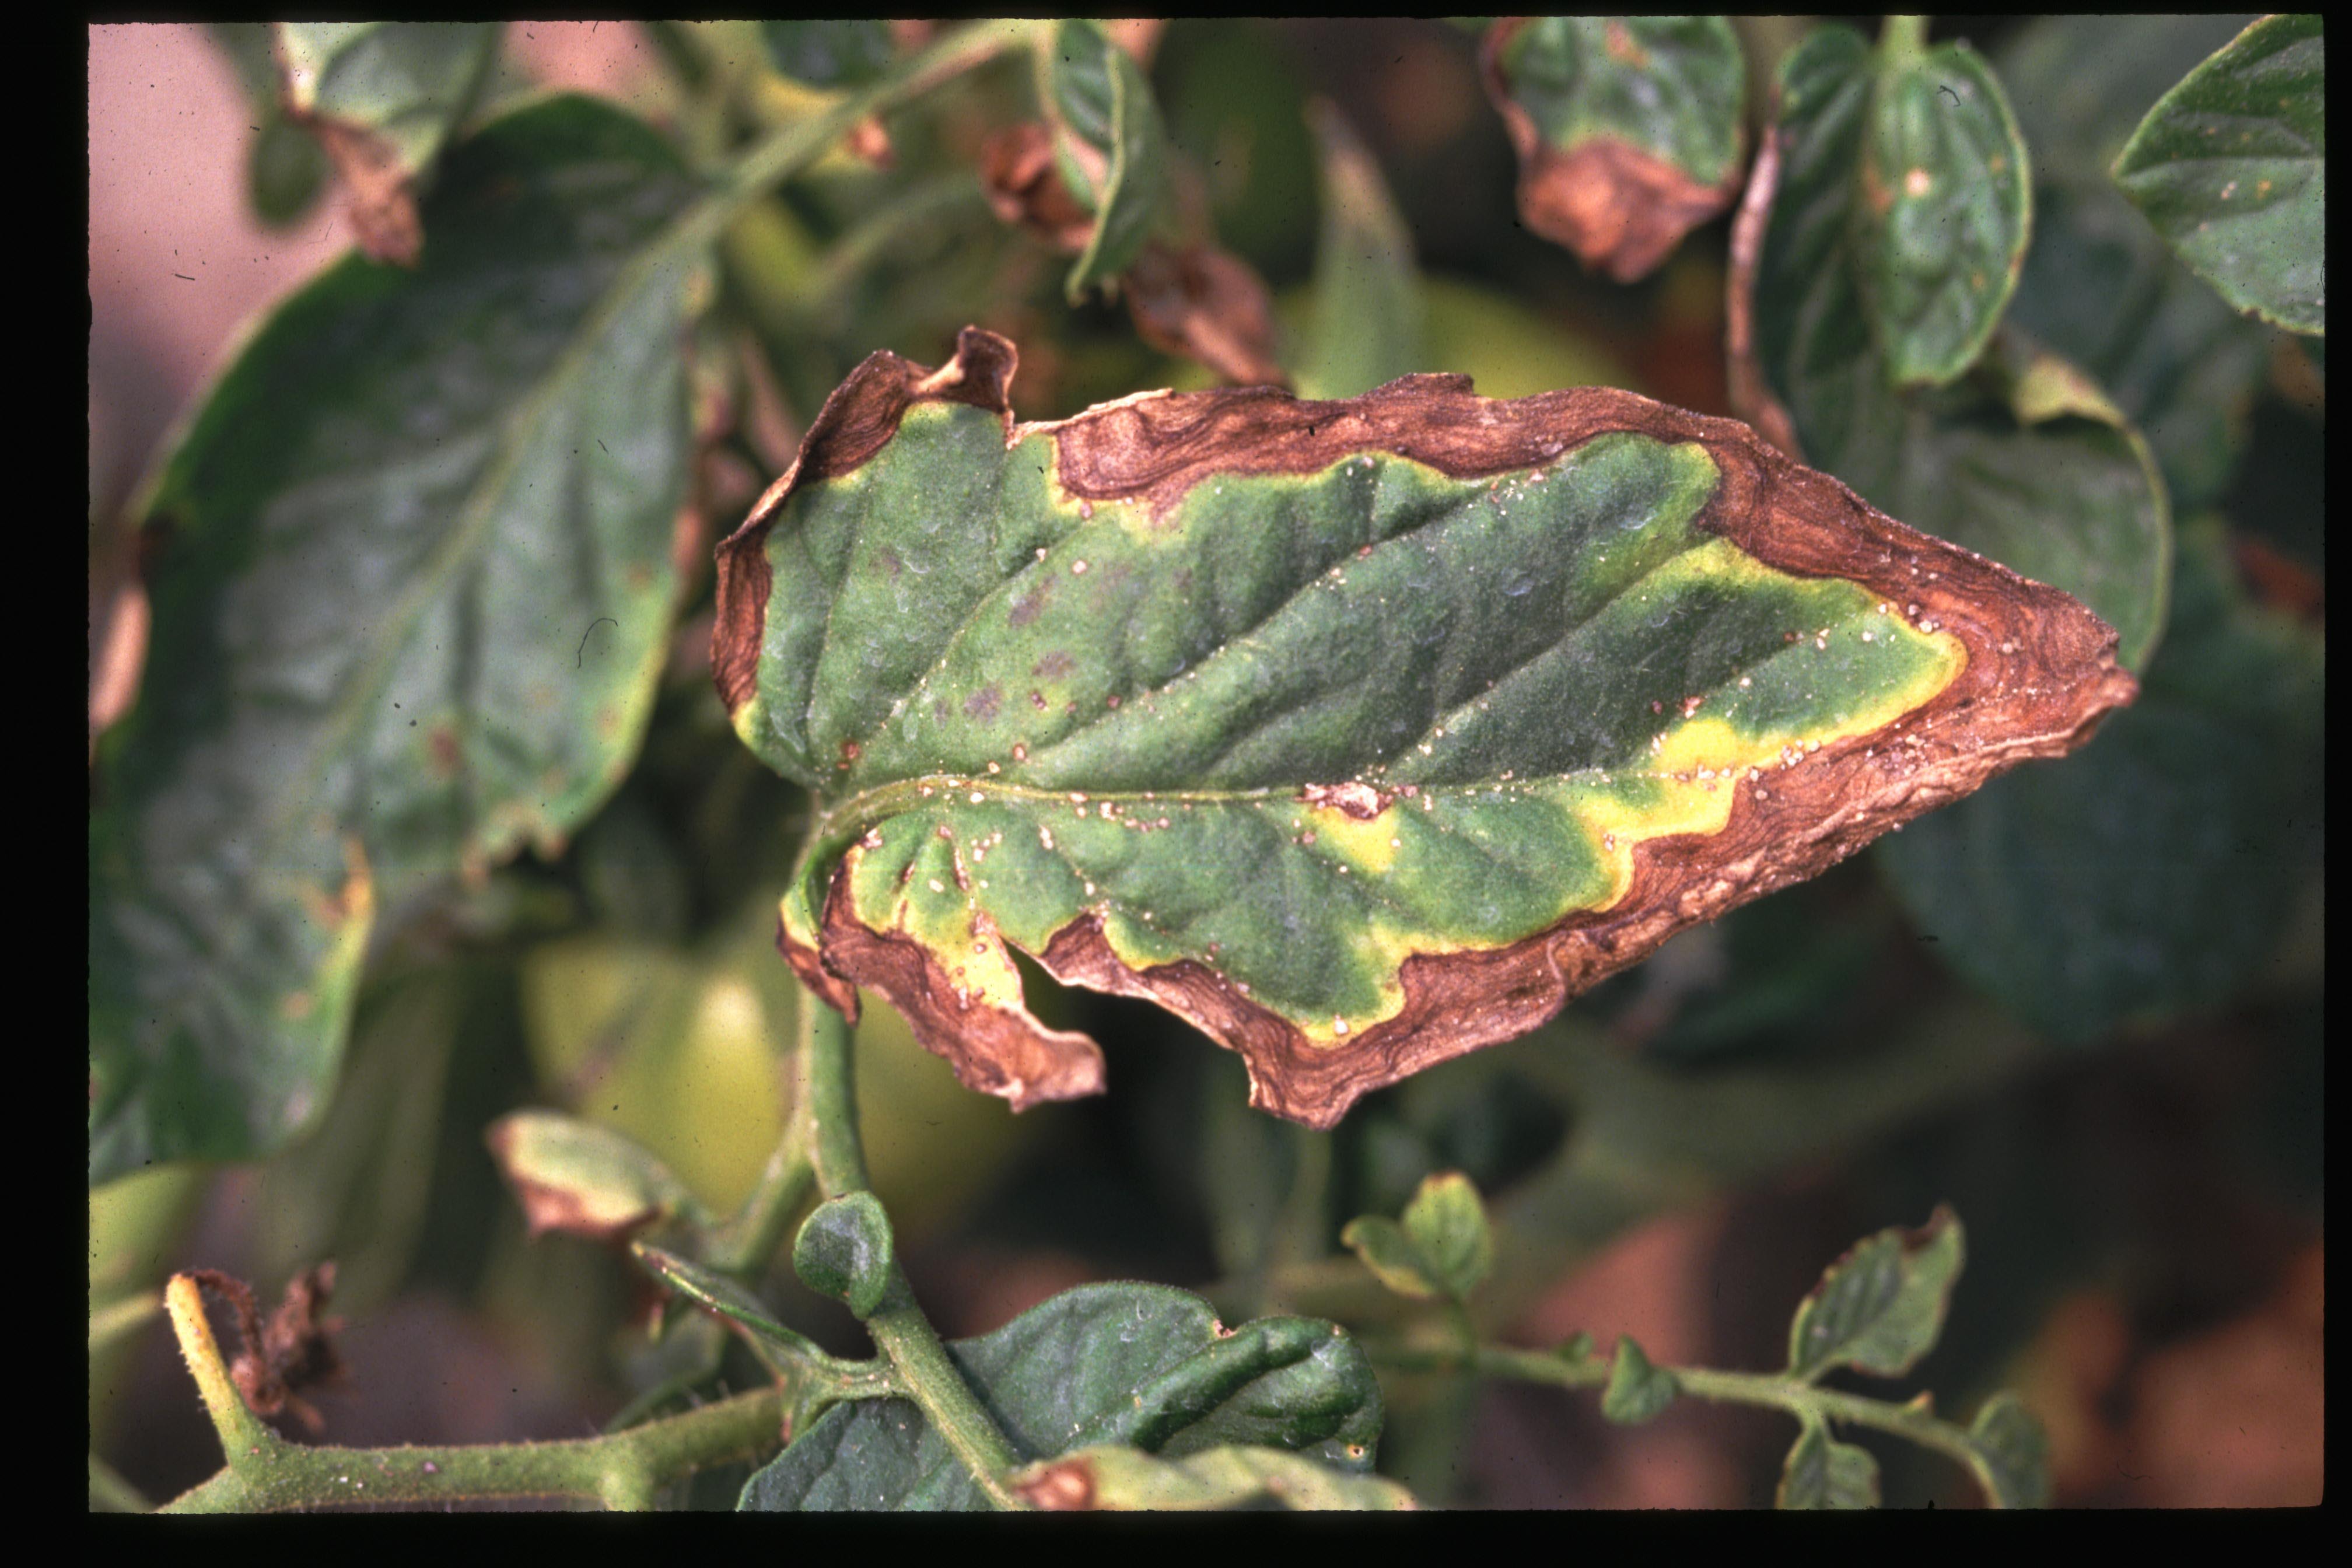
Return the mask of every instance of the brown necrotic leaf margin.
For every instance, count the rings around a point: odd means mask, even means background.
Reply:
[[[1502,17],[1486,29],[1479,49],[1480,75],[1491,103],[1501,117],[1518,160],[1517,207],[1528,229],[1574,252],[1585,265],[1620,282],[1633,282],[1653,271],[1688,233],[1728,206],[1740,186],[1739,159],[1735,158],[1724,183],[1711,186],[1699,184],[1664,157],[1613,137],[1593,136],[1567,151],[1553,145],[1512,93],[1501,62],[1502,49],[1529,17]]]
[[[998,412],[1010,443],[1043,433],[1055,440],[1062,487],[1085,500],[1142,500],[1161,517],[1198,483],[1240,473],[1308,474],[1367,450],[1392,453],[1466,480],[1536,466],[1598,436],[1622,431],[1704,447],[1722,477],[1697,525],[1778,571],[1860,583],[1916,625],[1951,632],[1967,649],[1966,668],[1930,702],[1876,731],[1824,746],[1801,767],[1740,781],[1723,831],[1650,838],[1635,848],[1633,883],[1622,900],[1502,948],[1408,956],[1402,968],[1402,1010],[1340,1047],[1320,1047],[1196,961],[1132,970],[1118,958],[1090,913],[1057,931],[1035,957],[1058,981],[1158,1001],[1246,1059],[1256,1107],[1322,1129],[1335,1124],[1358,1097],[1465,1052],[1529,1032],[1600,980],[1645,957],[1675,932],[1823,870],[1891,828],[1964,795],[2019,762],[2065,754],[2137,689],[2114,660],[2116,634],[2075,599],[1881,514],[1835,479],[1794,463],[1738,422],[1692,414],[1615,389],[1579,388],[1506,402],[1479,398],[1461,375],[1415,374],[1344,402],[1306,402],[1272,389],[1142,394],[1050,425],[1014,426],[1006,395],[1016,351],[1000,336],[968,327],[950,364],[934,374],[887,352],[871,356],[826,403],[794,463],[721,548],[714,669],[730,712],[751,698],[768,585],[763,539],[797,486],[852,470],[880,449],[917,403],[956,400]],[[1047,1029],[1024,1011],[964,1006],[928,951],[908,936],[866,929],[851,915],[845,874],[836,871],[821,919],[820,951],[782,944],[803,980],[854,1017],[857,984],[885,994],[967,1084],[1025,1104],[1098,1091],[1101,1056],[1087,1037]]]

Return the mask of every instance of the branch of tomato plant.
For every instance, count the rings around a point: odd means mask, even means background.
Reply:
[[[1967,1430],[1930,1414],[1924,1396],[1906,1405],[1819,1387],[1790,1374],[1749,1373],[1663,1364],[1656,1369],[1671,1378],[1677,1393],[1700,1400],[1776,1408],[1804,1423],[1837,1423],[1867,1427],[1902,1437],[1947,1456],[1976,1478],[1979,1455]],[[1423,1346],[1367,1342],[1364,1347],[1377,1367],[1402,1372],[1462,1373],[1580,1389],[1601,1389],[1610,1384],[1615,1358],[1475,1344],[1466,1353],[1456,1345]]]
[[[963,216],[992,221],[985,192],[973,170],[965,168],[933,176],[894,195],[834,241],[824,260],[808,279],[803,309],[818,315],[838,310],[846,302],[850,289],[866,270],[923,225],[944,218]]]
[[[198,1280],[184,1274],[173,1277],[165,1295],[166,1309],[227,1461],[221,1471],[163,1507],[165,1512],[257,1512],[363,1502],[434,1502],[530,1498],[591,1499],[616,1510],[649,1509],[661,1487],[705,1468],[761,1455],[774,1447],[783,1407],[776,1389],[751,1392],[614,1436],[575,1440],[496,1445],[369,1448],[301,1445],[281,1437],[246,1405],[205,1316]]]
[[[1022,1462],[950,1360],[935,1328],[916,1303],[895,1258],[881,1304],[866,1321],[866,1330],[892,1367],[907,1397],[917,1404],[989,1500],[999,1510],[1020,1510],[1029,1506],[1004,1479]],[[821,1190],[828,1200],[870,1190],[858,1130],[849,1025],[841,1014],[803,988],[801,1000],[800,1112],[808,1121],[808,1141]]]
[[[713,191],[687,210],[634,266],[643,269],[667,266],[712,244],[729,225],[775,185],[811,166],[859,121],[927,94],[950,79],[1013,51],[1033,47],[1052,21],[1015,20],[976,23],[944,37],[813,117],[786,123],[753,143],[718,174]]]

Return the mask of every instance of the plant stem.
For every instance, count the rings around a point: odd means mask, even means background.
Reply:
[[[821,1190],[827,1199],[870,1189],[857,1121],[850,1026],[844,1016],[804,988],[801,995],[798,1104],[805,1124],[804,1139]]]
[[[859,121],[928,93],[947,79],[1013,50],[1029,47],[1049,20],[980,22],[959,29],[896,66],[868,85],[844,97],[821,115],[783,127],[758,142],[723,174],[721,189],[698,209],[712,209],[701,239],[708,241],[749,201],[813,163]]]
[[[997,1508],[1017,1510],[1027,1507],[1003,1478],[1022,1462],[959,1373],[933,1327],[915,1302],[901,1268],[894,1261],[883,1307],[865,1321],[869,1333],[898,1375],[900,1384]],[[809,1125],[808,1141],[821,1188],[828,1199],[870,1189],[858,1131],[849,1026],[839,1013],[803,989],[801,1041],[801,1102]]]
[[[1887,15],[1884,19],[1879,45],[1882,62],[1888,67],[1906,66],[1926,52],[1928,23],[1925,15]]]
[[[1898,1436],[1945,1455],[1976,1476],[1979,1456],[1965,1429],[1934,1416],[1921,1405],[1902,1405],[1811,1385],[1786,1374],[1759,1374],[1675,1366],[1659,1368],[1672,1376],[1680,1393],[1703,1401],[1774,1407],[1798,1418],[1864,1426]],[[1377,1365],[1401,1371],[1475,1371],[1477,1374],[1573,1388],[1604,1388],[1613,1368],[1611,1358],[1590,1356],[1572,1361],[1552,1352],[1488,1346],[1475,1347],[1466,1358],[1459,1349],[1366,1344]]]
[[[579,1498],[623,1510],[648,1508],[660,1486],[700,1469],[774,1448],[783,1410],[777,1389],[755,1391],[612,1436],[556,1442],[368,1449],[300,1445],[283,1440],[247,1406],[220,1353],[194,1279],[180,1274],[167,1287],[166,1304],[184,1352],[224,1447],[226,1468],[164,1507],[161,1511],[202,1512],[275,1511],[354,1502],[426,1502],[515,1498]]]

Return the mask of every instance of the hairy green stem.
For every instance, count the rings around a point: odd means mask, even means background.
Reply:
[[[869,1333],[896,1373],[899,1384],[998,1509],[1019,1510],[1027,1507],[1003,1479],[1022,1462],[959,1373],[934,1328],[914,1300],[902,1271],[895,1262],[881,1308],[865,1321]],[[801,1104],[809,1124],[808,1141],[821,1189],[828,1199],[870,1189],[858,1131],[849,1026],[839,1013],[803,990],[801,1042]]]
[[[1777,1408],[1800,1420],[1864,1426],[1897,1436],[1945,1455],[1976,1476],[1980,1457],[1965,1429],[1932,1415],[1921,1404],[1903,1405],[1814,1386],[1788,1374],[1750,1373],[1663,1365],[1680,1393],[1700,1400]],[[1613,1363],[1611,1358],[1589,1356],[1572,1360],[1552,1352],[1489,1346],[1476,1346],[1466,1355],[1454,1348],[1366,1344],[1375,1364],[1387,1369],[1421,1372],[1471,1371],[1480,1375],[1545,1384],[1559,1387],[1600,1389],[1608,1385]]]
[[[205,1317],[196,1279],[183,1274],[171,1280],[165,1301],[182,1349],[224,1447],[226,1468],[165,1506],[162,1512],[277,1511],[357,1502],[429,1502],[518,1498],[572,1498],[598,1500],[616,1510],[649,1508],[661,1486],[708,1467],[762,1454],[775,1447],[782,1412],[781,1393],[772,1389],[756,1391],[614,1435],[584,1439],[499,1445],[366,1448],[306,1446],[283,1440],[245,1405]]]

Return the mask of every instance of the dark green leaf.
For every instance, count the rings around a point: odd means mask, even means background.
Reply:
[[[1878,1507],[1881,1500],[1877,1462],[1864,1448],[1833,1440],[1824,1423],[1807,1419],[1801,1436],[1787,1458],[1776,1497],[1776,1506],[1783,1510],[1866,1509]]]
[[[1148,83],[1129,56],[1112,43],[1098,23],[1087,19],[1068,19],[1043,45],[1040,98],[1056,125],[1055,152],[1065,184],[1096,216],[1095,226],[1066,284],[1073,304],[1097,284],[1113,279],[1132,263],[1149,238],[1165,195],[1168,154],[1165,131]]]
[[[1353,396],[1423,367],[1423,300],[1412,236],[1394,205],[1377,162],[1332,104],[1318,99],[1308,109],[1318,148],[1321,215],[1315,260],[1315,310],[1307,343],[1299,357],[1297,381],[1301,395],[1322,398]]]
[[[821,1204],[804,1222],[794,1243],[794,1271],[808,1289],[844,1303],[862,1321],[879,1307],[894,1276],[895,1246],[889,1220],[873,1193],[859,1191]]]
[[[2248,17],[2167,16],[2045,16],[2022,30],[1996,57],[2034,162],[2032,237],[2008,320],[2100,381],[2123,414],[2147,435],[2176,514],[2185,515],[2220,499],[2245,442],[2249,405],[2268,370],[2271,332],[2238,314],[2176,259],[2108,175],[2114,158],[2152,98],[2242,28]]]
[[[1962,1227],[1948,1209],[1938,1207],[1926,1226],[1914,1230],[1893,1226],[1864,1239],[1832,1265],[1799,1307],[1790,1332],[1790,1373],[1808,1382],[1840,1365],[1885,1377],[1906,1373],[1935,1346],[1963,1258]]]
[[[1981,353],[2014,289],[2026,246],[2031,210],[2027,153],[1997,78],[1966,45],[1954,43],[1906,57],[1878,57],[1855,194],[1855,233],[1864,299],[1888,376],[1897,386],[1943,385],[1958,377]]]
[[[1378,1477],[1347,1472],[1281,1449],[1234,1446],[1207,1449],[1181,1459],[1163,1459],[1129,1447],[1101,1445],[1030,1467],[1013,1479],[1015,1489],[1037,1507],[1052,1510],[1385,1510],[1415,1508],[1412,1495],[1397,1483]]]
[[[2186,533],[2173,628],[2147,675],[2144,698],[2063,766],[2008,780],[1884,843],[1880,855],[1895,892],[1943,958],[2043,1033],[2064,1041],[2094,1040],[2126,1020],[2158,1021],[2186,1008],[2220,1005],[2268,960],[2321,853],[2324,644],[2315,634],[2244,601],[2218,530]]]
[[[2326,267],[2324,24],[2317,15],[2280,15],[2262,18],[2159,99],[2116,162],[2116,179],[2188,265],[2214,286],[2232,306],[2305,333],[2324,333]]]
[[[1869,47],[1848,28],[1820,27],[1784,61],[1776,143],[1760,162],[1737,238],[1735,292],[1753,331],[1736,356],[1734,391],[1758,426],[1906,520],[2080,596],[2118,630],[2124,664],[2143,663],[2161,630],[2170,547],[2166,498],[2146,447],[2086,377],[2024,343],[2001,344],[1955,386],[1901,394],[1871,331],[1864,277],[1872,261],[1854,243],[1855,204],[1868,138],[1874,77]]]
[[[1021,1458],[1037,1461],[1102,1445],[1131,1447],[1170,1460],[1233,1445],[1280,1447],[1353,1473],[1368,1471],[1381,1421],[1379,1385],[1360,1348],[1332,1323],[1273,1317],[1225,1331],[1205,1300],[1162,1286],[1119,1284],[1081,1287],[1055,1298],[990,1334],[949,1344],[949,1352]],[[911,1403],[895,1398],[832,1410],[751,1480],[740,1503],[746,1510],[980,1509],[985,1501],[967,1472]]]
[[[317,142],[287,118],[281,103],[279,74],[274,53],[273,26],[267,23],[214,23],[207,30],[236,69],[255,121],[247,152],[247,191],[255,214],[268,226],[286,227],[306,213],[323,187],[330,164]]]
[[[1446,1172],[1426,1178],[1402,1216],[1402,1228],[1420,1256],[1426,1260],[1433,1278],[1455,1300],[1466,1300],[1493,1268],[1493,1240],[1484,1205],[1475,1186],[1460,1172]]]
[[[415,203],[443,147],[473,110],[498,55],[499,26],[489,23],[287,23],[277,24],[277,53],[283,73],[283,100],[287,113],[310,130],[336,165],[351,195],[351,213],[364,249],[378,259],[414,265],[424,238]]]
[[[1663,1413],[1679,1392],[1673,1374],[1654,1365],[1632,1337],[1621,1335],[1601,1405],[1602,1416],[1614,1423],[1631,1425],[1644,1423]]]
[[[872,79],[888,67],[894,50],[887,23],[876,17],[825,20],[762,20],[759,26],[770,63],[782,75],[818,88],[848,88]]]
[[[271,112],[262,121],[262,128],[250,145],[247,170],[248,195],[255,213],[266,226],[281,228],[289,226],[308,213],[325,184],[330,163],[315,140],[279,113]]]
[[[505,1178],[515,1192],[534,1236],[552,1231],[609,1241],[622,1237],[671,1215],[682,1215],[697,1225],[709,1223],[700,1205],[665,1164],[636,1142],[610,1129],[555,1112],[521,1110],[499,1120],[488,1131],[487,1140]]]
[[[353,986],[376,910],[404,906],[466,866],[485,867],[533,842],[551,848],[593,814],[636,746],[665,653],[673,588],[670,542],[689,454],[680,352],[691,255],[654,243],[693,191],[659,139],[620,111],[585,99],[554,99],[507,118],[454,153],[428,209],[441,240],[414,274],[347,258],[275,311],[209,395],[146,501],[154,626],[144,692],[100,761],[90,834],[91,1179],[167,1158],[250,1158],[281,1145],[321,1107],[339,1064]]]
[[[1505,122],[1519,158],[1518,209],[1528,226],[1622,282],[1653,271],[1687,232],[1728,206],[1739,183],[1747,74],[1730,23],[1721,16],[1506,17],[1487,30],[1480,51],[1487,92]]]
[[[1969,1435],[1978,1458],[1973,1468],[1994,1506],[2005,1508],[2042,1508],[2050,1505],[2052,1495],[2048,1437],[2040,1422],[2013,1394],[2002,1393],[1985,1402],[1971,1426]]]
[[[2074,603],[1887,521],[1733,426],[1600,388],[1489,403],[1453,378],[1417,376],[1349,403],[1305,403],[1266,391],[1133,396],[1057,424],[1008,427],[1012,345],[975,329],[940,374],[877,354],[827,403],[794,468],[723,548],[714,670],[740,735],[774,767],[824,792],[828,805],[783,907],[786,949],[802,978],[846,1009],[859,983],[885,992],[968,1084],[1026,1103],[1096,1091],[1102,1068],[1090,1040],[1045,1028],[1027,1013],[1008,943],[1068,983],[1154,997],[1245,1055],[1258,1106],[1327,1127],[1360,1094],[1433,1062],[1522,1032],[1680,928],[1829,864],[1882,830],[2027,756],[2057,753],[2132,688],[2105,656],[2110,635]],[[1672,836],[1685,847],[1634,858],[1635,844]]]

